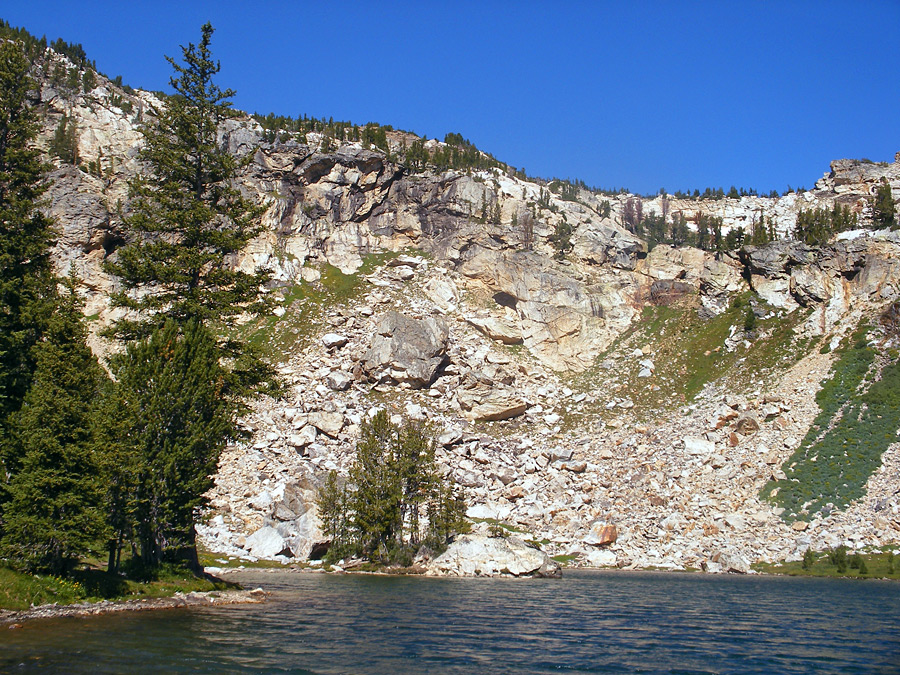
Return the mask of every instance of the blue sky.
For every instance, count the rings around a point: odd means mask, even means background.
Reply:
[[[813,185],[833,159],[848,157],[890,162],[900,148],[899,1],[735,2],[390,2],[191,2],[122,2],[6,0],[0,6],[0,17],[37,35],[81,43],[100,70],[134,86],[165,90],[171,70],[162,55],[180,56],[179,45],[199,39],[199,27],[208,19],[216,29],[212,49],[223,65],[218,84],[237,90],[235,105],[243,110],[380,122],[441,139],[448,131],[458,132],[501,159],[534,175],[578,178],[598,187],[627,187],[641,193],[734,185],[763,191]]]

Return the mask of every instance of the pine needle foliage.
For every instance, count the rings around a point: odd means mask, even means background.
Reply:
[[[878,228],[886,228],[897,229],[897,224],[896,211],[891,186],[885,178],[882,178],[881,182],[878,186],[873,201],[873,224]]]
[[[464,502],[460,490],[438,471],[435,458],[435,440],[427,426],[411,422],[395,425],[383,409],[361,425],[356,460],[350,470],[347,485],[341,486],[335,473],[331,472],[319,494],[317,504],[325,532],[333,540],[327,557],[333,561],[344,557],[359,556],[383,564],[409,564],[421,546],[427,546],[433,551],[443,550],[454,533],[467,531]]]
[[[130,184],[133,213],[124,221],[134,239],[107,268],[122,280],[126,290],[113,298],[118,305],[141,312],[141,318],[120,321],[115,332],[125,338],[143,337],[170,318],[181,324],[193,320],[228,325],[241,313],[262,311],[266,306],[261,288],[270,278],[270,271],[247,272],[233,268],[233,259],[262,229],[260,217],[264,209],[242,194],[236,181],[239,171],[252,156],[242,160],[232,155],[219,139],[220,123],[233,116],[230,99],[235,92],[221,89],[212,80],[221,68],[219,62],[213,60],[209,47],[214,28],[208,23],[203,26],[200,44],[182,47],[183,64],[167,57],[176,74],[169,81],[175,92],[142,128],[144,143],[140,156],[149,170]]]
[[[104,466],[109,483],[110,519],[116,531],[109,543],[110,569],[116,568],[123,543],[130,541],[139,552],[141,566],[156,570],[165,561],[176,561],[199,570],[194,525],[222,449],[237,436],[236,421],[251,395],[276,389],[274,370],[260,358],[256,349],[238,339],[219,337],[240,315],[252,315],[268,308],[264,286],[270,278],[270,271],[245,272],[235,267],[235,257],[262,228],[260,217],[264,208],[241,194],[237,176],[251,157],[241,160],[230,153],[221,138],[222,124],[231,116],[232,90],[221,90],[213,80],[221,68],[209,51],[213,28],[208,22],[202,27],[200,43],[182,47],[182,63],[167,57],[175,72],[170,83],[175,92],[142,128],[144,143],[140,155],[148,171],[130,184],[132,214],[124,220],[132,240],[106,268],[120,279],[125,289],[112,300],[132,312],[112,328],[111,335],[130,342],[126,353],[111,364],[119,382],[107,408],[111,429],[121,428],[125,435],[113,440],[125,461]]]
[[[52,306],[55,284],[49,257],[55,234],[50,219],[41,214],[38,207],[46,186],[43,180],[44,167],[39,152],[32,144],[38,129],[37,115],[27,104],[27,93],[34,85],[28,75],[28,61],[16,42],[1,42],[0,47],[0,428],[6,416],[18,408],[29,387],[35,365],[32,347],[38,340]]]
[[[43,340],[34,347],[36,367],[32,384],[20,409],[10,416],[9,425],[12,444],[20,460],[9,487],[10,499],[5,510],[5,534],[2,541],[3,553],[20,566],[32,571],[67,574],[80,557],[93,550],[105,531],[102,485],[99,479],[93,422],[98,398],[105,375],[91,351],[85,344],[86,333],[71,279],[68,292],[60,297],[59,305],[49,322]]]
[[[197,568],[194,522],[199,509],[205,502],[203,494],[212,487],[212,480],[222,448],[238,436],[237,420],[240,386],[234,384],[234,375],[219,364],[220,353],[214,337],[202,323],[193,321],[183,327],[170,320],[146,339],[129,345],[127,354],[112,363],[119,383],[109,403],[119,420],[127,420],[127,429],[111,428],[126,433],[125,440],[117,442],[118,461],[105,467],[110,493],[109,508],[111,523],[119,529],[112,537],[118,546],[130,539],[139,547],[141,563],[150,569],[167,560],[181,562]],[[111,550],[111,561],[118,560],[118,551]]]

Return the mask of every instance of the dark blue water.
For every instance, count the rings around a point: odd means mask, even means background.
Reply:
[[[248,578],[248,585],[263,585],[275,592],[268,604],[134,613],[31,623],[20,629],[0,631],[0,672],[43,670],[70,673],[245,672],[344,673],[715,673],[900,673],[900,584],[888,582],[636,573],[572,573],[560,580],[398,578],[277,573]]]

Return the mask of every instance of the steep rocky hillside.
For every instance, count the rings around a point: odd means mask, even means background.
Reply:
[[[781,503],[775,490],[795,467],[788,463],[821,411],[815,395],[834,364],[860,339],[873,354],[872,382],[897,358],[898,336],[890,320],[878,320],[900,296],[900,232],[870,231],[869,198],[884,177],[900,196],[900,152],[892,165],[840,159],[812,191],[772,198],[641,200],[643,212],[697,221],[701,214],[722,217],[725,231],[766,217],[783,236],[791,231],[799,209],[849,205],[863,227],[819,248],[782,238],[769,245],[715,253],[648,243],[622,226],[631,195],[606,196],[581,189],[564,196],[510,172],[410,170],[401,157],[410,135],[390,133],[388,152],[354,142],[339,142],[326,152],[320,133],[273,139],[250,117],[238,117],[220,129],[229,151],[250,158],[240,187],[265,206],[266,231],[233,264],[274,269],[279,306],[271,317],[244,325],[245,333],[268,348],[290,387],[284,400],[262,400],[244,422],[253,439],[228,449],[222,459],[203,536],[207,547],[230,555],[304,558],[323,549],[313,498],[326,470],[347,471],[359,425],[377,409],[433,423],[440,436],[442,465],[467,487],[472,518],[530,532],[550,554],[568,556],[577,564],[745,570],[751,561],[780,559],[848,541],[857,546],[884,545],[900,538],[900,451],[894,427],[858,496],[822,509]],[[125,92],[99,75],[94,90],[69,94],[44,77],[53,59],[36,67],[36,103],[46,115],[42,141],[48,148],[64,115],[74,122],[80,167],[57,164],[46,206],[60,226],[57,269],[79,276],[92,325],[98,329],[116,317],[107,297],[117,284],[101,267],[127,239],[119,224],[128,207],[127,180],[138,172],[139,128],[163,102],[150,92]],[[559,260],[551,239],[561,222],[573,227],[571,252]],[[865,337],[851,337],[863,323],[871,326]],[[110,347],[95,337],[93,347],[101,353]]]

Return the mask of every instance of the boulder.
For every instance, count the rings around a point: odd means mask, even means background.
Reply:
[[[322,338],[322,344],[329,350],[339,348],[345,346],[349,341],[349,337],[335,333],[327,333]]]
[[[517,395],[509,388],[476,387],[476,388],[461,389],[457,394],[457,399],[464,410],[467,418],[472,421],[498,421],[512,418],[524,414],[528,407],[526,402]]]
[[[584,539],[584,543],[593,546],[600,547],[607,546],[615,542],[617,538],[617,528],[615,525],[600,521],[593,523],[587,535]]]
[[[606,263],[619,268],[629,270],[635,269],[638,259],[646,254],[648,247],[645,241],[620,226],[607,223],[601,224],[592,222],[586,227],[578,228],[573,238],[574,254],[581,258],[598,265]]]
[[[432,562],[429,569],[433,574],[455,576],[493,576],[506,575],[515,576],[558,577],[561,573],[559,565],[542,551],[527,544],[517,537],[492,537],[476,534],[458,536],[444,553]]]
[[[275,528],[268,526],[264,526],[249,536],[246,540],[244,548],[253,555],[260,558],[272,558],[278,555],[291,555],[290,549],[281,535]]]
[[[288,437],[288,444],[297,448],[303,448],[309,445],[315,441],[318,435],[318,431],[314,425],[308,424],[295,433]]]
[[[496,340],[508,345],[521,344],[523,341],[522,333],[520,329],[509,322],[495,317],[472,317],[467,319],[467,322],[489,338]]]
[[[750,563],[744,556],[737,554],[725,552],[718,552],[712,555],[710,561],[704,561],[701,566],[703,570],[711,573],[724,572],[746,574],[750,572]]]
[[[336,437],[344,425],[344,417],[340,413],[318,412],[308,414],[308,423],[313,426],[319,431],[331,437]]]
[[[456,287],[453,282],[445,278],[439,277],[434,277],[427,282],[422,289],[427,298],[432,301],[439,310],[444,313],[448,313],[456,309],[458,301],[458,292]]]
[[[685,452],[690,455],[699,456],[712,455],[715,451],[715,444],[708,440],[696,437],[685,437],[684,440]]]
[[[751,415],[745,415],[737,419],[734,425],[735,431],[743,435],[747,435],[758,431],[760,427],[757,419]]]
[[[363,369],[375,379],[405,383],[414,388],[427,387],[433,381],[438,370],[447,360],[446,356],[449,332],[446,322],[440,318],[415,319],[391,310],[379,322],[362,362]]]
[[[617,564],[617,556],[613,551],[607,550],[592,550],[585,554],[584,558],[588,565],[592,567],[615,567]]]
[[[326,378],[326,385],[334,391],[345,391],[350,388],[353,381],[352,376],[342,371],[338,370],[330,372]]]

